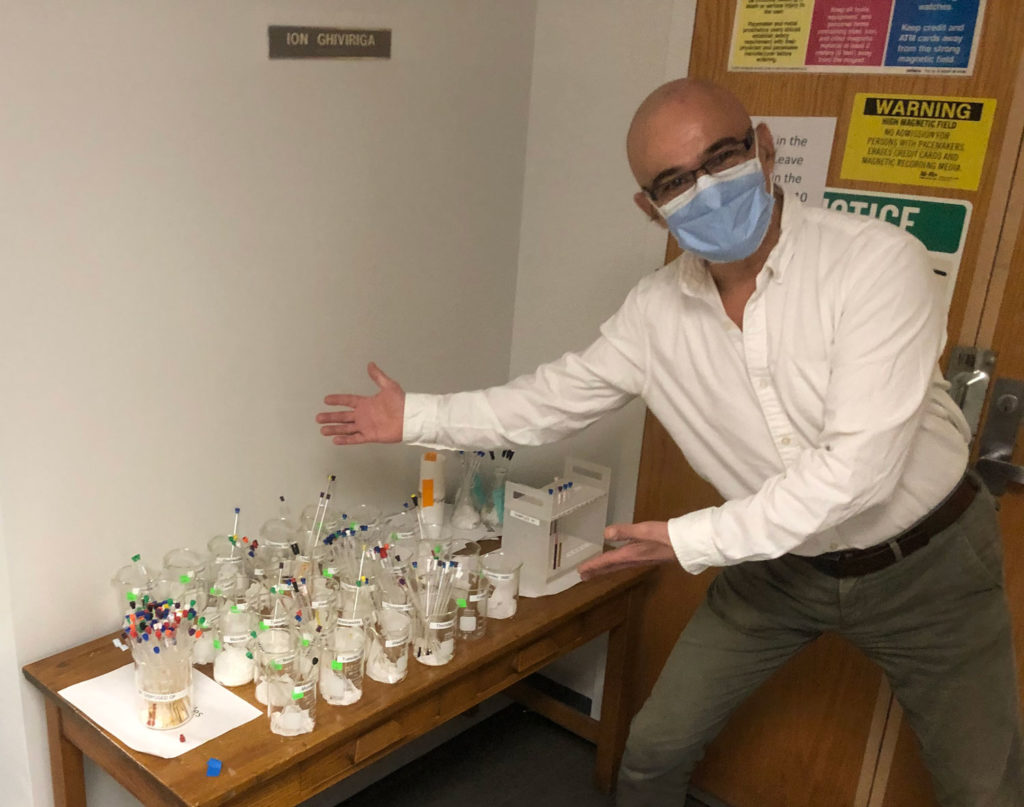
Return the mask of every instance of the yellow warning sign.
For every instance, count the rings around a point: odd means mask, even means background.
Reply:
[[[996,99],[872,94],[859,92],[855,97],[841,171],[841,178],[975,191],[978,187],[995,111]]]
[[[815,0],[746,0],[737,4],[730,60],[730,69],[803,69]]]

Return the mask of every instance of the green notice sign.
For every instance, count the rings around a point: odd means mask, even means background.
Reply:
[[[953,254],[960,252],[971,210],[970,202],[913,196],[832,189],[825,189],[824,204],[826,208],[868,216],[892,223],[917,237],[930,252]]]
[[[849,191],[826,187],[823,202],[825,208],[876,218],[891,223],[918,237],[930,254],[933,272],[945,282],[945,300],[947,307],[951,301],[961,261],[972,208],[971,202],[918,196],[857,191]]]

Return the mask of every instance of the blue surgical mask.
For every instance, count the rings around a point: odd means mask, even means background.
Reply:
[[[770,224],[775,197],[765,186],[765,177],[755,151],[755,157],[715,175],[702,174],[693,187],[658,209],[681,248],[711,262],[724,263],[743,259],[754,253],[762,242]]]

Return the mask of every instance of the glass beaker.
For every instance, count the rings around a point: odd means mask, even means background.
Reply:
[[[248,550],[242,547],[234,536],[216,535],[209,540],[207,545],[212,561],[207,570],[210,585],[209,592],[211,597],[225,599],[233,597],[243,597],[249,586],[250,578],[246,559]]]
[[[465,594],[461,599],[456,601],[459,606],[457,634],[459,638],[469,640],[477,640],[486,635],[489,598],[492,590],[491,584],[481,575],[480,582],[476,587]]]
[[[320,690],[325,700],[331,705],[349,705],[361,699],[363,692],[363,680],[365,661],[366,635],[361,627],[338,627],[326,641],[327,649],[321,657],[320,672]]]
[[[368,531],[375,531],[381,523],[381,512],[379,508],[365,503],[348,503],[340,505],[340,512],[341,526],[352,530],[359,531],[361,527],[366,527]]]
[[[343,622],[350,624],[358,621],[365,625],[373,622],[374,610],[373,596],[377,589],[375,584],[371,582],[362,582],[356,583],[340,582],[340,606],[338,612],[338,623],[343,625]]]
[[[482,576],[482,566],[480,556],[481,547],[476,541],[468,541],[465,546],[454,553],[455,575],[452,595],[459,607],[457,627],[458,638],[479,639],[486,633],[487,593],[491,584]]]
[[[417,661],[427,666],[438,666],[446,664],[453,658],[455,646],[455,620],[458,607],[455,602],[450,600],[448,604],[437,611],[425,615],[417,614],[412,642],[412,652]]]
[[[118,613],[119,618],[129,611],[143,606],[144,602],[152,598],[155,580],[154,576],[142,561],[140,555],[136,555],[132,557],[132,563],[119,568],[111,580],[116,592]]]
[[[280,676],[275,674],[286,669],[290,670],[295,664],[299,643],[298,636],[294,628],[267,628],[256,634],[256,664],[254,669],[255,697],[261,704],[268,705],[273,702],[279,705],[285,705],[290,696],[289,692],[280,685]]]
[[[483,575],[490,583],[492,587],[487,607],[488,618],[499,619],[510,618],[516,614],[518,600],[520,573],[522,564],[518,557],[507,551],[499,549],[481,557]]]
[[[283,736],[294,736],[311,732],[315,728],[318,669],[314,661],[316,657],[308,650],[296,654],[291,663],[272,662],[265,672],[267,687],[272,696],[268,698],[267,709],[271,732]]]
[[[190,642],[182,640],[172,644],[154,637],[151,641],[139,642],[133,645],[133,650],[138,718],[147,727],[159,730],[179,728],[193,716],[192,664]]]
[[[240,686],[251,682],[254,677],[256,664],[254,656],[256,617],[254,613],[243,606],[237,605],[224,605],[219,613],[215,644],[216,654],[213,661],[213,676],[216,682],[226,687]]]
[[[408,614],[392,610],[382,610],[378,615],[377,626],[368,628],[368,639],[367,658],[365,672],[367,676],[376,681],[388,684],[397,683],[405,679],[408,669],[409,646],[412,620]]]
[[[419,523],[417,516],[417,510],[407,502],[402,509],[384,518],[382,522],[382,527],[388,534],[388,540],[393,543],[398,542],[402,543],[420,538]]]
[[[305,579],[300,586],[299,599],[302,605],[296,615],[299,620],[299,630],[304,637],[324,646],[328,637],[335,627],[339,612],[339,599],[338,584],[334,579],[320,576]]]

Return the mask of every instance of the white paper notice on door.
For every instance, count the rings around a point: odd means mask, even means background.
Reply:
[[[776,153],[773,176],[774,182],[808,206],[822,207],[836,124],[836,117],[755,116],[751,118],[756,123],[763,121],[771,131],[775,145]]]

